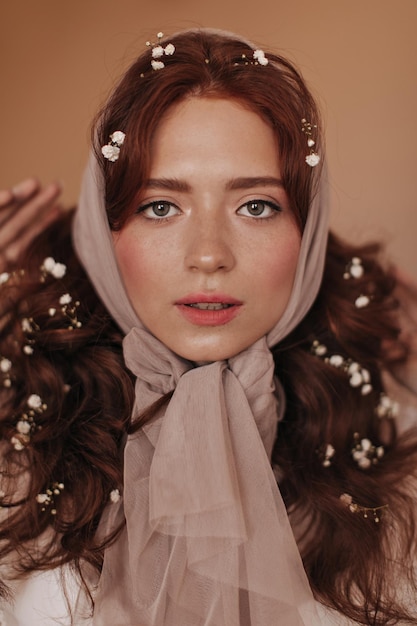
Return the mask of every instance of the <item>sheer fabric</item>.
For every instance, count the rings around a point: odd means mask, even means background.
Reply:
[[[133,311],[118,271],[104,206],[102,176],[92,155],[85,177],[74,229],[74,242],[80,258],[105,305],[126,334],[123,345],[126,364],[136,377],[136,399],[132,420],[167,391],[175,391],[166,409],[136,434],[128,437],[124,452],[124,493],[121,502],[109,506],[100,529],[101,534],[111,530],[124,515],[126,522],[125,530],[107,551],[95,601],[94,626],[264,626],[269,623],[290,626],[311,626],[320,622],[285,508],[270,466],[270,456],[285,398],[279,381],[274,380],[274,363],[269,349],[293,329],[308,311],[316,296],[321,280],[326,246],[328,210],[324,182],[312,203],[303,236],[299,261],[291,297],[284,315],[271,333],[234,358],[197,367],[175,355],[145,329]]]

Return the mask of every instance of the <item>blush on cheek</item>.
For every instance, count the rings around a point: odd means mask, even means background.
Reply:
[[[115,252],[118,265],[128,294],[132,299],[131,285],[139,282],[140,275],[145,271],[145,264],[146,256],[141,249],[134,237],[130,237],[125,233],[121,232],[115,241]]]
[[[273,251],[271,250],[267,258],[266,270],[269,275],[272,284],[275,289],[288,284],[292,287],[296,271],[301,243],[301,236],[297,233],[295,233],[278,244]]]

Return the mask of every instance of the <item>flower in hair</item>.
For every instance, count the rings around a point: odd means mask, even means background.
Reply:
[[[42,407],[42,401],[39,395],[35,394],[31,394],[28,399],[27,402],[29,408],[39,411]]]
[[[253,52],[253,57],[260,65],[264,66],[268,65],[269,61],[265,56],[264,50],[258,49]]]
[[[379,523],[381,518],[381,513],[388,508],[388,505],[384,505],[376,507],[365,507],[360,505],[353,501],[353,497],[349,493],[344,493],[340,495],[339,499],[344,506],[348,508],[351,513],[358,513],[362,514],[364,519],[371,518],[375,523]]]
[[[361,294],[363,295],[358,296],[355,301],[355,307],[358,308],[363,308],[367,306],[370,302],[370,298],[368,296]]]
[[[8,373],[10,370],[12,365],[10,360],[4,357],[3,357],[1,358],[0,359],[0,371],[3,373]]]
[[[64,489],[64,483],[60,482],[55,482],[49,487],[48,487],[44,493],[39,493],[36,497],[37,503],[41,505],[41,510],[46,511],[48,507],[52,507],[49,510],[52,515],[57,515],[57,510],[55,504],[55,496],[59,496]]]
[[[119,147],[123,145],[125,138],[125,133],[121,131],[116,131],[110,135],[110,138],[112,142],[117,144]]]
[[[317,340],[314,340],[311,347],[312,353],[319,357],[323,357],[324,361],[333,367],[340,369],[346,373],[351,387],[360,389],[361,395],[365,396],[371,393],[373,389],[371,382],[370,372],[358,363],[349,358],[345,359],[341,354],[335,354],[328,356],[328,351],[326,346]]]
[[[398,402],[392,399],[385,393],[381,393],[379,402],[376,408],[376,414],[380,419],[384,418],[393,419],[397,417],[399,413],[400,407]]]
[[[169,56],[171,56],[174,54],[175,50],[175,46],[171,43],[169,43],[164,49],[164,53]]]
[[[313,153],[310,154],[306,156],[305,160],[308,165],[312,167],[315,167],[320,161],[320,157],[318,154],[313,152]]]
[[[164,36],[162,32],[157,33],[158,43],[154,44],[149,41],[146,42],[147,47],[152,47],[151,57],[152,55],[151,65],[154,70],[159,70],[165,67],[164,61],[160,60],[164,55],[168,56],[172,56],[175,52],[175,46],[171,43],[167,44],[164,48],[161,44],[161,41]]]
[[[347,280],[351,278],[354,278],[358,279],[362,277],[364,273],[364,268],[362,263],[362,259],[359,257],[353,257],[348,264],[345,269],[343,276],[343,278]]]
[[[111,503],[117,503],[120,499],[121,497],[119,489],[115,488],[117,489],[113,489],[110,493],[110,499]]]
[[[41,269],[43,276],[45,276],[45,274],[49,274],[55,278],[59,279],[64,277],[66,273],[66,265],[55,261],[52,257],[48,257],[44,259]]]
[[[114,131],[110,136],[110,140],[107,145],[103,146],[101,149],[103,156],[110,161],[114,162],[118,160],[120,152],[120,148],[123,144],[125,139],[125,133],[121,131]]]
[[[47,409],[47,405],[43,403],[39,395],[35,394],[31,394],[27,401],[27,406],[30,408],[20,416],[16,424],[16,435],[11,437],[11,443],[16,451],[22,451],[25,447],[29,445],[31,439],[31,435],[36,428],[35,417],[36,415],[40,415]]]
[[[368,469],[373,465],[377,464],[380,459],[384,456],[384,450],[383,446],[376,446],[367,438],[360,438],[359,433],[354,433],[354,445],[351,451],[352,457],[360,469],[364,470]]]
[[[71,298],[70,294],[66,293],[67,294],[64,294],[60,297],[59,302],[62,305],[69,304],[72,300],[72,296]]]
[[[311,167],[317,166],[320,161],[320,155],[314,151],[315,141],[312,136],[317,129],[317,125],[309,122],[304,118],[301,120],[302,126],[302,131],[307,137],[307,144],[310,149],[310,152],[305,158],[306,163]]]

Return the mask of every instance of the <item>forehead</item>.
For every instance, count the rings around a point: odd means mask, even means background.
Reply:
[[[185,164],[204,160],[207,167],[216,164],[219,168],[226,162],[230,168],[233,163],[236,168],[265,168],[268,163],[275,176],[279,168],[279,153],[277,139],[269,124],[259,115],[236,100],[210,97],[190,97],[172,106],[163,117],[157,127],[151,143],[151,169],[157,168],[163,164],[175,168]]]

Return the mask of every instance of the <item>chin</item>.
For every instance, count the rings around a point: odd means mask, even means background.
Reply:
[[[249,346],[236,346],[228,348],[224,346],[210,347],[198,347],[200,348],[193,347],[189,349],[183,348],[179,351],[174,348],[170,348],[181,357],[198,365],[202,365],[214,362],[227,360],[235,356],[247,348]]]

